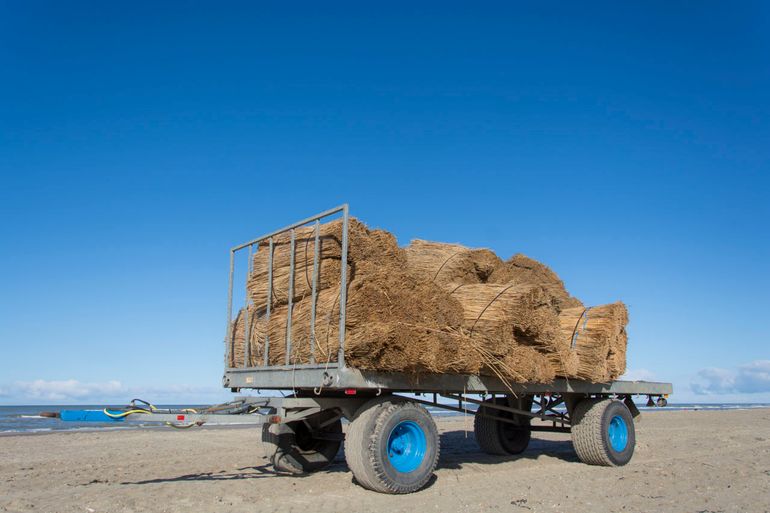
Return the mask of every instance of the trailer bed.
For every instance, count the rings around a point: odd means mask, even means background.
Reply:
[[[506,383],[495,377],[453,374],[432,375],[428,374],[412,375],[400,373],[388,373],[363,371],[348,367],[325,370],[321,369],[260,367],[256,368],[229,368],[225,373],[223,385],[237,391],[245,389],[296,390],[321,389],[327,392],[351,390],[360,391],[415,393],[436,393],[499,394],[514,393],[518,395],[553,393],[606,394],[627,395],[668,395],[672,393],[672,385],[668,383],[640,381],[614,381],[606,383],[593,383],[572,379],[558,378],[550,383]]]

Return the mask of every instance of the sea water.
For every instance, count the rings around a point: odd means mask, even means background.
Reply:
[[[138,429],[159,426],[153,423],[105,423],[83,422],[64,422],[56,418],[49,418],[40,416],[40,412],[55,412],[71,409],[102,409],[105,405],[22,405],[20,406],[0,406],[0,435],[27,433],[40,433],[60,431],[112,430]],[[657,412],[691,410],[722,410],[770,408],[770,403],[671,403],[664,408],[646,407],[642,404],[638,405],[640,410]],[[428,409],[433,415],[442,417],[453,416],[462,416],[464,413],[429,406]],[[475,412],[476,406],[470,403],[463,403],[463,408],[467,408],[467,415]],[[159,405],[160,408],[169,408],[196,407],[188,405]],[[457,402],[446,402],[450,405],[457,407]]]

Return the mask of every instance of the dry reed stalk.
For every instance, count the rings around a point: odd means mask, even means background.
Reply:
[[[607,363],[608,367],[608,380],[614,380],[620,378],[626,371],[626,367],[627,335],[624,331],[618,341],[618,345],[613,348],[610,352]]]
[[[542,353],[531,347],[527,346],[513,346],[501,361],[501,365],[508,373],[512,373],[520,377],[520,382],[535,383],[547,383],[552,381],[556,374],[555,368]]]
[[[577,307],[563,310],[559,317],[561,328],[562,338],[573,345],[578,356],[578,367],[574,377],[593,382],[605,382],[619,377],[625,370],[626,325],[628,320],[627,309],[623,303],[618,302],[589,308]]]
[[[569,295],[561,279],[547,266],[522,254],[517,254],[499,265],[491,274],[488,283],[507,284],[511,283],[537,285],[544,287],[551,296],[554,305],[558,311],[568,308],[583,306],[579,300]]]
[[[556,376],[568,378],[575,376],[579,362],[577,354],[568,348],[560,345],[553,351],[544,353],[548,362]]]
[[[440,285],[448,287],[453,284],[485,283],[490,274],[503,262],[493,252],[487,249],[472,249],[456,244],[451,244],[418,240],[414,240],[405,249],[406,257],[410,272],[414,274],[417,279],[432,281]]]

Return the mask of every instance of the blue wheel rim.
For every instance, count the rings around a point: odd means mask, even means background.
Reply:
[[[628,441],[628,428],[625,420],[621,416],[617,415],[611,419],[608,429],[608,435],[611,447],[617,452],[622,452],[626,448]]]
[[[422,428],[415,421],[401,421],[392,430],[388,438],[387,447],[387,454],[389,462],[396,471],[404,473],[408,473],[417,469],[421,464],[427,451],[427,442],[425,434]]]

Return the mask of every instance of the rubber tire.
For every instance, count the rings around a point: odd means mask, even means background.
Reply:
[[[490,408],[485,408],[482,404],[474,417],[474,432],[476,440],[483,452],[493,455],[515,455],[524,452],[528,446],[531,438],[531,433],[529,429],[516,429],[514,425],[485,416],[480,413],[485,410],[498,417],[516,420],[519,425],[528,427],[531,421],[530,417],[510,413]],[[494,404],[509,405],[507,398],[499,397],[494,399]],[[531,406],[531,400],[527,400],[524,407]],[[487,399],[484,403],[492,403],[493,399]]]
[[[405,494],[415,492],[424,487],[432,477],[437,464],[440,450],[438,433],[434,420],[428,411],[419,404],[400,398],[377,398],[363,405],[350,424],[345,441],[345,454],[348,465],[358,483],[365,488],[378,492],[392,494]],[[390,464],[387,453],[388,439],[393,428],[399,423],[409,419],[421,427],[426,437],[426,452],[423,460],[417,469],[408,473],[399,472]]]
[[[584,399],[578,403],[572,416],[572,424],[571,433],[573,445],[580,460],[587,464],[603,466],[622,466],[629,462],[633,455],[635,443],[635,432],[633,418],[628,408],[622,401],[607,399]],[[610,422],[615,415],[621,416],[624,420],[628,430],[628,436],[625,449],[620,452],[614,450],[610,443],[608,432]]]
[[[339,451],[342,440],[330,440],[314,439],[310,437],[309,428],[302,420],[283,424],[264,424],[262,430],[262,452],[270,461],[276,471],[297,475],[318,471],[323,469],[332,463]],[[324,432],[338,435],[342,435],[342,423],[340,418],[323,428]],[[312,425],[316,425],[330,418],[333,412],[322,412],[306,420]]]

